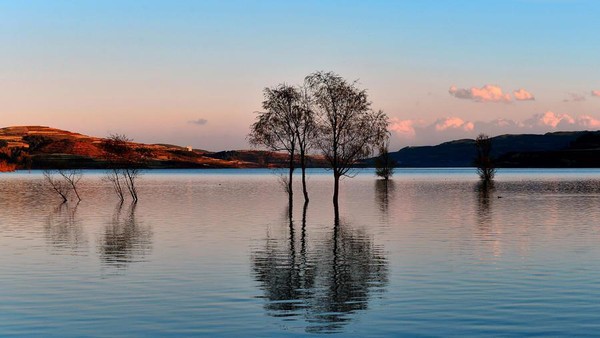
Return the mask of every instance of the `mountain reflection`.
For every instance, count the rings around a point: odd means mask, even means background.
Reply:
[[[81,221],[77,216],[77,210],[78,204],[74,206],[70,206],[64,203],[60,203],[47,217],[44,227],[46,238],[52,247],[60,251],[65,250],[74,255],[83,253],[87,244],[87,240],[84,233]]]
[[[152,247],[152,233],[149,228],[143,227],[137,224],[135,215],[136,203],[133,203],[129,206],[127,212],[123,210],[122,203],[117,206],[111,221],[106,227],[100,245],[100,257],[102,262],[107,265],[118,268],[125,268],[129,263],[143,260],[144,256],[149,253]]]
[[[351,318],[354,312],[367,309],[369,300],[373,293],[383,291],[388,282],[388,263],[381,247],[375,245],[367,233],[353,229],[348,223],[335,220],[332,232],[324,238],[311,238],[310,245],[307,236],[306,218],[307,206],[305,204],[300,227],[291,218],[285,221],[286,234],[278,238],[268,235],[265,246],[253,252],[252,261],[255,278],[260,284],[267,302],[264,307],[269,315],[277,317],[301,317],[308,322],[307,332],[316,333],[339,332]]]

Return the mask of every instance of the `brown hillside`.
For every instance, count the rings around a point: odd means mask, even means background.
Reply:
[[[30,168],[35,169],[58,168],[83,168],[90,169],[107,167],[106,154],[102,146],[105,139],[76,133],[44,126],[16,126],[0,128],[0,162],[3,168]],[[258,151],[242,151],[208,152],[204,150],[188,149],[180,146],[161,144],[145,144],[130,142],[130,147],[141,150],[148,157],[144,164],[148,168],[240,168],[279,167],[286,166],[286,155],[274,152]],[[321,163],[317,160],[311,159],[313,165]]]

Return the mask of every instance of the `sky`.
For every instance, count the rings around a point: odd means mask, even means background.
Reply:
[[[561,130],[600,130],[600,1],[554,0],[458,1],[384,1],[310,1],[248,1],[153,1],[103,0],[59,1],[0,0],[0,127],[18,125],[45,125],[95,136],[123,133],[139,142],[189,145],[206,150],[248,149],[247,134],[261,107],[263,89],[282,83],[301,84],[305,76],[316,71],[332,71],[368,90],[373,109],[382,109],[390,116],[391,150],[406,146],[434,144],[458,138],[474,138],[477,134],[538,133]]]

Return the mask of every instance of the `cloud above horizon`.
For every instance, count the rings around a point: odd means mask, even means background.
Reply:
[[[467,121],[457,117],[448,117],[437,119],[431,123],[423,120],[403,120],[392,118],[390,122],[390,129],[393,133],[394,137],[400,140],[403,145],[431,145],[456,139],[473,138],[482,133],[492,136],[515,133],[543,133],[562,130],[567,131],[600,129],[600,119],[587,115],[580,115],[576,117],[566,114],[555,113],[547,110],[545,113],[535,114],[521,122],[509,119],[497,119],[490,121]]]
[[[449,89],[449,94],[457,98],[462,99],[471,100],[477,102],[499,102],[508,103],[512,102],[513,98],[509,93],[505,93],[499,85],[487,84],[480,88],[476,87],[466,88],[459,88],[453,84]],[[519,101],[531,101],[535,100],[535,96],[526,89],[521,88],[513,91],[514,100]]]
[[[487,84],[480,88],[474,87],[468,88],[458,88],[453,84],[449,89],[449,93],[453,96],[460,99],[465,99],[472,100],[476,102],[502,102],[507,103],[512,101],[511,96],[507,93],[503,93],[502,88],[496,85]]]
[[[600,90],[592,90],[591,93],[592,96],[596,97],[600,97]]]
[[[533,94],[522,88],[521,88],[518,90],[513,91],[513,94],[515,98],[515,100],[520,101],[536,100]]]
[[[199,125],[200,126],[204,125],[208,123],[208,120],[203,118],[198,118],[200,119],[188,121],[189,124]]]

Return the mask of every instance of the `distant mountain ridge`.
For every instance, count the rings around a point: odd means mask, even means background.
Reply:
[[[108,165],[102,143],[106,139],[43,126],[16,126],[0,128],[0,171],[8,171],[18,169],[41,169],[64,168],[103,169]],[[501,135],[492,138],[492,154],[498,167],[542,167],[553,168],[600,167],[600,131],[577,131],[575,132],[555,132],[542,135],[529,134],[513,135]],[[287,166],[287,154],[267,151],[251,150],[235,150],[215,152],[166,144],[147,144],[131,142],[132,147],[141,148],[149,155],[145,164],[147,168],[275,168]],[[443,143],[435,146],[419,146],[407,147],[389,154],[399,167],[472,167],[475,154],[475,141],[471,139],[463,139]],[[311,156],[308,161],[309,167],[323,167],[327,164],[318,156]],[[363,161],[362,166],[373,166],[373,158]]]
[[[556,132],[539,135],[534,134],[504,135],[492,137],[492,157],[496,160],[497,167],[548,167],[552,168],[569,167],[600,167],[600,131],[576,131],[574,132]],[[443,143],[435,146],[406,147],[396,152],[391,152],[390,155],[399,167],[472,167],[475,156],[475,141],[471,139],[462,139]]]
[[[67,168],[100,169],[107,168],[106,153],[102,145],[104,138],[89,136],[72,132],[44,126],[16,126],[0,128],[0,171],[8,171],[18,169],[46,169]],[[144,162],[145,168],[237,168],[282,167],[288,165],[286,154],[268,151],[250,150],[245,150],[214,152],[166,144],[146,144],[134,142],[130,142],[130,146],[136,149],[142,148],[148,156]],[[313,166],[322,164],[318,157],[311,157],[308,162]]]

